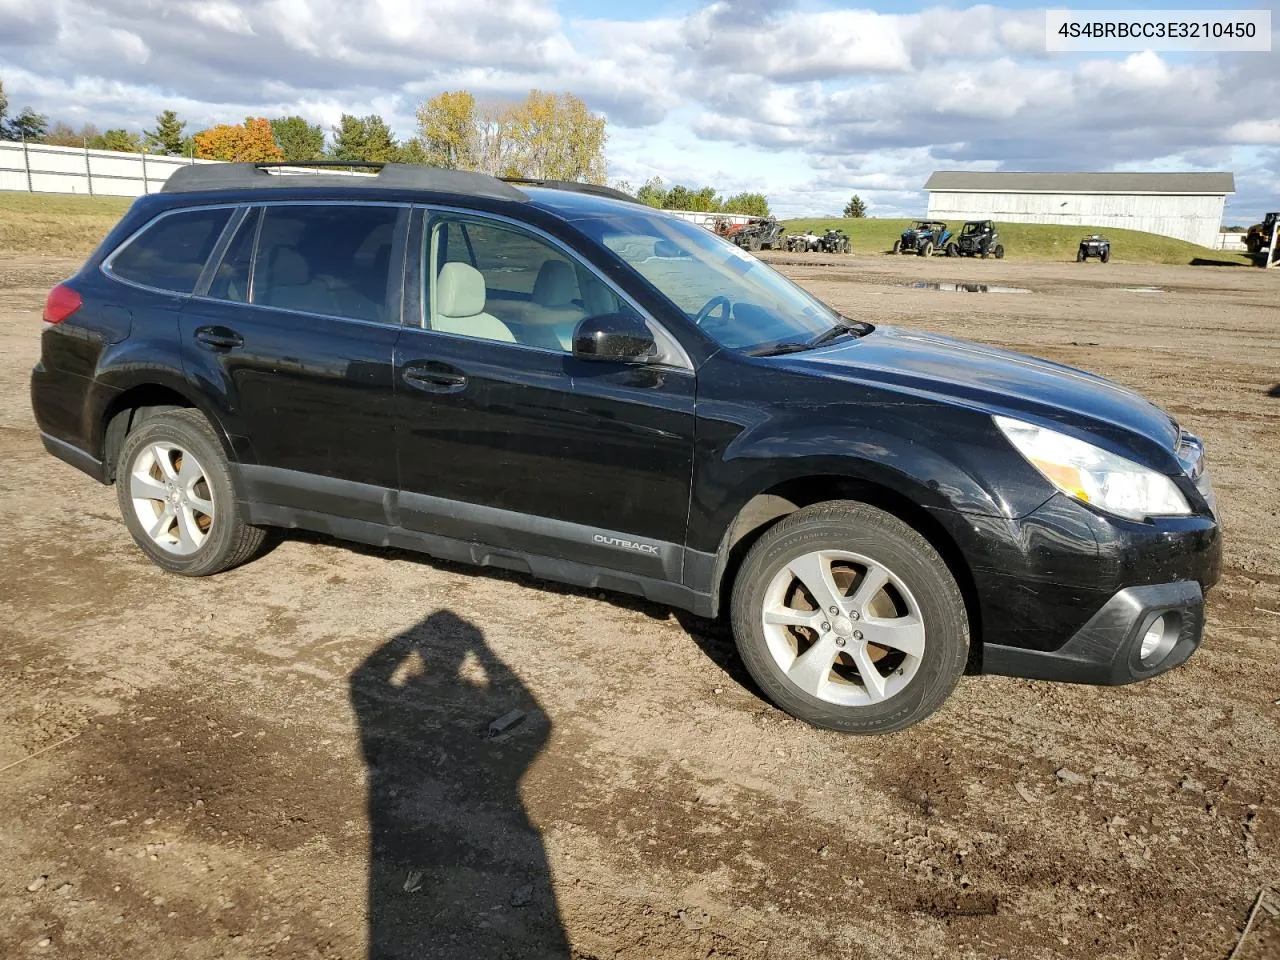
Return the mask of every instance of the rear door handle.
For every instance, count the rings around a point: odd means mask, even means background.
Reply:
[[[431,364],[433,365],[407,367],[401,375],[404,382],[415,389],[437,393],[454,393],[463,390],[467,383],[467,377],[460,371],[442,364]]]
[[[235,331],[223,326],[205,326],[197,329],[194,335],[198,342],[213,349],[222,350],[230,350],[242,346],[244,342],[243,337]]]

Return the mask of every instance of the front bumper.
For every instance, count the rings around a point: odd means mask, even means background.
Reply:
[[[1166,671],[1186,661],[1200,646],[1204,625],[1204,594],[1199,581],[1185,581],[1125,588],[1119,591],[1059,648],[1048,652],[987,643],[983,651],[983,669],[988,673],[1065,682],[1117,685],[1140,681]],[[1143,638],[1158,624],[1163,626],[1155,651],[1144,661],[1141,656]]]

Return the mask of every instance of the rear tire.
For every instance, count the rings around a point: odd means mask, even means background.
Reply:
[[[185,576],[209,576],[245,563],[260,550],[267,531],[245,523],[242,505],[237,502],[229,465],[220,442],[208,420],[195,409],[179,409],[150,417],[127,435],[121,445],[116,472],[117,497],[125,523],[138,546],[159,568]]]
[[[945,251],[947,257],[954,258],[959,255],[958,245],[954,242],[951,242],[946,245]]]
[[[731,602],[732,625],[737,646],[747,668],[767,697],[781,709],[815,726],[850,733],[871,734],[903,729],[934,713],[949,696],[966,666],[969,644],[967,611],[959,589],[944,561],[919,533],[892,515],[860,502],[835,501],[804,508],[782,519],[751,547],[735,580]]]

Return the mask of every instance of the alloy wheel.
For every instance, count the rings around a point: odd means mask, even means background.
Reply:
[[[213,527],[216,507],[204,468],[190,452],[173,443],[155,442],[143,447],[134,460],[129,476],[130,496],[137,519],[152,542],[166,551],[178,555],[192,555],[204,544]]]
[[[761,614],[766,642],[776,664],[797,687],[812,697],[840,706],[866,706],[880,703],[902,693],[921,667],[926,645],[926,631],[918,604],[903,580],[882,564],[861,554],[838,550],[823,550],[804,554],[787,562],[773,577],[766,591]]]

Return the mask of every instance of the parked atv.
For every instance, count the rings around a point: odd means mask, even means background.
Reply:
[[[1076,257],[1076,262],[1082,262],[1091,257],[1097,257],[1102,263],[1107,263],[1111,255],[1111,245],[1109,240],[1099,235],[1095,234],[1086,237],[1080,241]]]
[[[846,254],[851,253],[851,244],[848,236],[844,231],[836,229],[828,229],[818,240],[818,247],[820,251],[829,253]]]
[[[1005,252],[994,222],[990,220],[965,222],[960,235],[954,245],[955,253],[949,247],[947,251],[948,255],[980,256],[984,258],[991,256],[1001,260]]]
[[[902,232],[900,239],[894,242],[892,250],[894,254],[903,254],[914,253],[921,256],[932,256],[935,251],[943,249],[951,239],[952,233],[943,221],[917,220],[907,229]]]
[[[821,238],[810,230],[804,234],[790,235],[785,239],[785,249],[791,252],[805,253],[819,251]]]
[[[1272,234],[1280,220],[1280,212],[1268,212],[1264,217],[1263,221],[1250,227],[1245,236],[1245,246],[1249,253],[1254,254],[1261,253],[1270,249]]]
[[[781,247],[781,240],[784,228],[774,217],[768,217],[752,221],[732,235],[730,239],[736,244],[744,249],[754,252],[764,249],[776,249]]]

